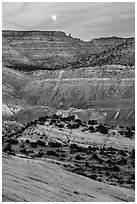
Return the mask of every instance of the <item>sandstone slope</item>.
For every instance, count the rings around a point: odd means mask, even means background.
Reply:
[[[134,201],[134,191],[129,189],[116,187],[104,184],[84,177],[79,175],[74,174],[65,170],[57,165],[50,162],[39,160],[21,159],[17,157],[9,156],[4,154],[3,157],[3,202],[66,202],[64,201],[71,202],[113,202]]]

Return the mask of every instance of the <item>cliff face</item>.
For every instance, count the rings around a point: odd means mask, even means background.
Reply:
[[[69,65],[69,63],[73,61],[73,57],[77,54],[83,52],[93,52],[90,50],[95,48],[94,47],[91,43],[86,43],[78,39],[73,38],[66,35],[62,32],[50,31],[41,32],[37,31],[22,32],[12,31],[4,31],[3,34],[3,58],[4,58],[6,62],[10,62],[10,66],[18,69],[19,67],[17,66],[23,66],[19,68],[21,69],[48,69],[63,68]],[[8,49],[7,45],[10,46],[10,52],[11,54],[9,59],[7,61],[7,55]],[[18,58],[22,58],[20,62],[19,63]],[[18,53],[17,57],[16,59],[15,54],[16,53]],[[31,68],[31,64],[33,67],[34,68]],[[33,60],[33,62],[31,63],[30,62]],[[24,59],[25,57],[26,61]],[[27,66],[27,68],[24,67]],[[14,60],[11,59],[13,58]]]
[[[58,109],[68,109],[72,107],[75,108],[85,110],[89,113],[89,118],[94,109],[104,114],[107,122],[118,122],[134,124],[134,65],[134,56],[135,52],[134,47],[134,38],[127,39],[114,37],[108,38],[94,39],[90,42],[86,42],[67,36],[63,32],[47,31],[40,32],[38,31],[23,32],[9,31],[3,31],[3,103],[28,108],[34,106],[47,106]]]
[[[118,38],[114,37],[102,39],[94,39],[89,42],[84,42],[79,39],[68,36],[65,33],[57,31],[3,31],[3,62],[6,66],[17,69],[23,70],[52,69],[78,68],[80,67],[101,65],[104,64],[113,64],[134,65],[134,47],[135,39],[133,38],[125,39],[127,38]]]

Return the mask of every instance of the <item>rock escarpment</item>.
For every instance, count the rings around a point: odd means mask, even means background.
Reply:
[[[22,70],[47,69],[54,69],[77,68],[85,66],[92,66],[106,64],[113,64],[134,65],[134,59],[135,55],[134,50],[135,38],[120,38],[112,37],[108,38],[94,39],[88,42],[85,42],[79,39],[68,36],[63,32],[55,31],[3,31],[3,54],[4,64],[11,67]]]
[[[115,37],[94,39],[89,42],[85,42],[67,35],[63,32],[49,31],[3,31],[3,104],[10,104],[24,108],[28,108],[36,106],[48,106],[57,109],[63,109],[76,108],[88,112],[88,119],[93,111],[98,111],[105,116],[107,122],[126,124],[134,125],[134,87],[134,59],[135,51],[134,46],[135,38],[119,38]]]

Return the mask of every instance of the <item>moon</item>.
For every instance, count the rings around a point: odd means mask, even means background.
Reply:
[[[56,15],[52,15],[52,20],[54,21],[58,20],[57,19]]]

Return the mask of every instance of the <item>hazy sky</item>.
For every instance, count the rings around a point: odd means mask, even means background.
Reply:
[[[3,15],[2,22],[2,28],[5,29],[28,30],[60,30],[66,32],[67,34],[71,33],[73,37],[77,37],[85,40],[89,40],[94,37],[115,36],[113,35],[125,37],[135,36],[135,3],[130,2],[128,3],[113,2],[108,3],[104,2],[100,3],[99,2],[95,3],[91,2],[86,3],[82,2],[75,3],[73,2],[50,2],[52,3],[47,2],[43,3],[37,2],[24,2],[16,3],[6,2],[2,4]]]

